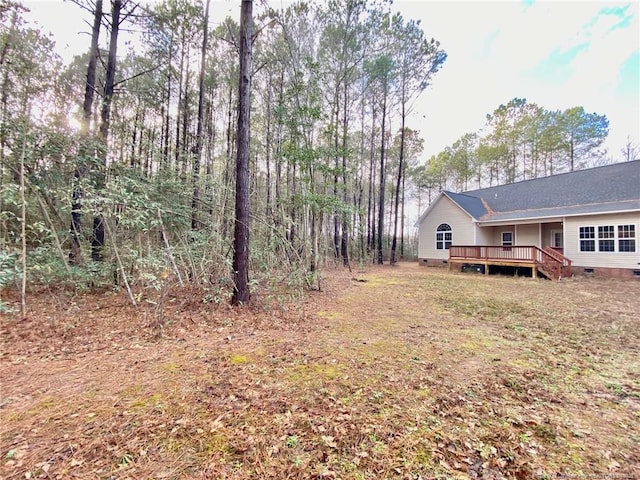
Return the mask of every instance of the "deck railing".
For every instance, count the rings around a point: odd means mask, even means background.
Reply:
[[[558,252],[550,248],[541,249],[536,246],[460,246],[454,245],[450,247],[449,254],[449,261],[457,262],[462,261],[474,261],[487,263],[492,262],[506,263],[529,264],[538,269],[548,276],[557,279],[571,275],[571,260],[565,257]]]
[[[557,278],[567,277],[571,276],[571,268],[572,264],[571,260],[556,250],[551,247],[546,247],[542,250],[543,254],[542,259],[542,264],[546,266],[550,263],[555,272],[557,272]],[[549,258],[553,259],[550,262]]]

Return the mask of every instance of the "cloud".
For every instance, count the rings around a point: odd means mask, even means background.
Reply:
[[[620,69],[616,84],[616,92],[624,96],[638,96],[639,92],[638,91],[640,84],[640,51],[635,51],[625,60]]]
[[[427,36],[436,38],[448,54],[447,62],[434,79],[432,86],[420,99],[419,107],[427,117],[418,125],[426,139],[425,152],[429,155],[437,153],[465,133],[479,130],[484,124],[485,115],[514,97],[521,97],[549,109],[562,109],[581,105],[587,110],[607,115],[611,121],[610,139],[607,143],[611,153],[617,153],[629,134],[638,143],[640,124],[638,109],[638,55],[639,50],[638,3],[555,1],[542,2],[486,1],[446,2],[397,1],[394,7],[403,11],[406,18],[420,18]]]

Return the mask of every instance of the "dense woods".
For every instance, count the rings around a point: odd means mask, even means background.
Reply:
[[[552,112],[517,97],[488,115],[485,130],[467,134],[436,156],[424,161],[422,134],[406,121],[420,95],[447,61],[444,48],[414,21],[392,12],[389,1],[341,0],[296,3],[282,10],[267,9],[263,3],[246,13],[252,2],[243,0],[243,20],[210,21],[209,0],[166,0],[152,4],[123,0],[74,0],[91,29],[85,52],[66,65],[55,53],[51,37],[25,21],[26,4],[5,0],[0,3],[0,164],[2,180],[1,210],[0,286],[18,282],[68,282],[77,286],[118,285],[128,290],[132,303],[147,291],[160,291],[169,284],[205,288],[208,301],[246,303],[249,291],[268,281],[303,288],[320,288],[321,266],[357,262],[392,262],[413,255],[404,209],[417,201],[422,209],[439,188],[461,190],[557,173],[593,163],[609,128],[606,117],[577,108]],[[122,41],[118,32],[135,32],[136,41]],[[237,275],[243,261],[252,275]],[[246,248],[246,257],[237,256],[240,248]]]

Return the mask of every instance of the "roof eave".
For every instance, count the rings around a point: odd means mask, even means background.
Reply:
[[[560,221],[564,218],[571,217],[594,216],[599,215],[603,215],[640,212],[640,209],[636,208],[630,209],[614,210],[599,212],[567,213],[560,215],[523,217],[517,218],[509,218],[498,220],[478,220],[477,223],[481,226],[496,226],[508,224],[517,224],[536,223],[541,220],[545,220],[547,222]]]

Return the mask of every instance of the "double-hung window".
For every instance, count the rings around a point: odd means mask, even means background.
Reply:
[[[509,231],[504,231],[506,232],[502,232],[502,246],[513,246],[514,242],[514,236],[513,232]]]
[[[600,252],[615,252],[615,231],[614,226],[598,226],[598,248]]]
[[[595,252],[595,227],[591,226],[581,227],[579,229],[580,247],[580,251],[587,252]]]
[[[618,225],[618,252],[636,252],[635,229],[635,225]]]

